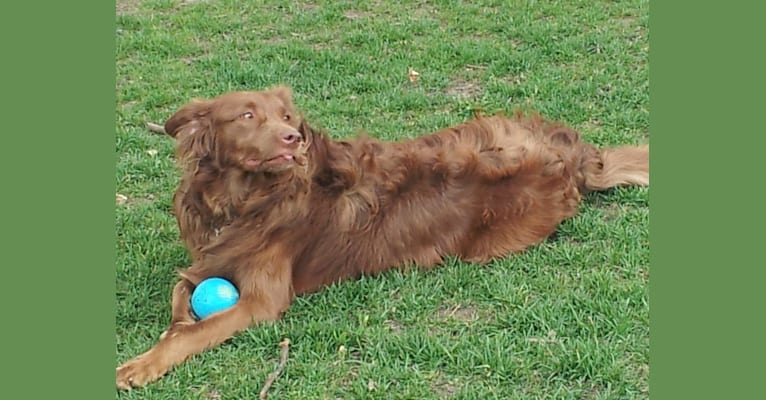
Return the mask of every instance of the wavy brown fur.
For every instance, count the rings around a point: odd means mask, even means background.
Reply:
[[[622,185],[649,185],[649,147],[630,146],[601,150],[581,141],[577,132],[563,125],[549,122],[539,116],[481,117],[413,140],[391,143],[364,136],[346,141],[334,141],[295,118],[284,119],[284,114],[295,114],[289,89],[281,87],[270,91],[230,93],[212,100],[192,102],[169,119],[164,129],[178,140],[178,158],[184,174],[173,203],[181,233],[193,259],[193,265],[180,273],[181,278],[173,293],[173,315],[170,326],[155,347],[117,369],[117,387],[125,389],[151,382],[191,355],[212,346],[255,323],[279,318],[295,295],[314,291],[334,282],[412,264],[428,268],[441,263],[444,256],[455,255],[466,261],[481,263],[522,250],[547,238],[562,221],[576,214],[582,193]],[[197,283],[213,275],[230,279],[240,290],[240,300],[234,307],[196,323],[189,312],[189,297]],[[267,166],[251,159],[247,166],[231,154],[256,154],[263,159],[288,151],[290,160]],[[298,143],[283,143],[276,139],[297,131],[301,136]],[[250,120],[245,103],[257,110],[259,124],[248,125]]]

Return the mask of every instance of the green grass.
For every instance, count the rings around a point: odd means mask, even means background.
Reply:
[[[118,0],[116,44],[117,188],[128,200],[117,207],[116,364],[151,347],[169,319],[169,297],[177,269],[190,261],[180,241],[170,203],[179,176],[173,161],[173,142],[144,130],[144,121],[162,122],[188,100],[238,89],[259,89],[283,82],[294,87],[296,104],[314,124],[338,138],[363,132],[385,139],[410,137],[462,122],[476,110],[509,112],[517,108],[534,109],[576,127],[587,140],[600,145],[648,142],[648,1],[552,1],[406,2],[402,6],[376,1],[333,2],[137,1]],[[648,399],[649,297],[648,189],[628,188],[586,196],[579,215],[564,223],[555,237],[525,252],[481,267],[449,259],[444,267],[429,271],[393,272],[333,286],[327,290],[297,299],[282,321],[251,329],[213,350],[197,355],[148,388],[116,394],[122,399],[254,399],[278,357],[277,343],[285,336],[293,341],[288,366],[270,391],[272,399],[384,398],[389,399]],[[408,67],[421,73],[417,84],[408,82]]]

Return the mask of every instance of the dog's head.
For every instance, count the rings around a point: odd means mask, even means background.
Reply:
[[[221,168],[237,168],[247,172],[270,172],[275,173],[306,165],[306,150],[310,141],[302,131],[302,122],[293,105],[291,90],[283,85],[268,90],[231,92],[208,100],[196,100],[184,106],[168,119],[164,127],[166,132],[178,141],[178,158],[183,162],[208,162]]]

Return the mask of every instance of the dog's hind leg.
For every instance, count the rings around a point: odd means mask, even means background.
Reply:
[[[480,191],[482,198],[477,200],[481,207],[478,212],[475,225],[464,241],[459,256],[464,260],[477,263],[485,263],[496,257],[503,257],[523,250],[532,245],[539,243],[554,232],[560,223],[576,214],[581,197],[563,162],[552,152],[538,151],[534,156],[522,157],[521,165],[517,173],[510,178],[492,183],[485,183]]]

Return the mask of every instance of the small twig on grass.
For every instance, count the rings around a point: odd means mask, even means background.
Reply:
[[[146,126],[149,131],[159,134],[166,134],[164,127],[161,125],[155,124],[147,121]]]
[[[471,64],[467,64],[464,66],[468,69],[475,69],[486,70],[488,67],[484,65],[477,65]]]
[[[267,398],[269,389],[273,383],[280,374],[284,368],[288,358],[290,340],[288,338],[284,338],[279,344],[281,351],[279,363],[275,371],[269,374],[259,395],[259,399],[263,400]]]

